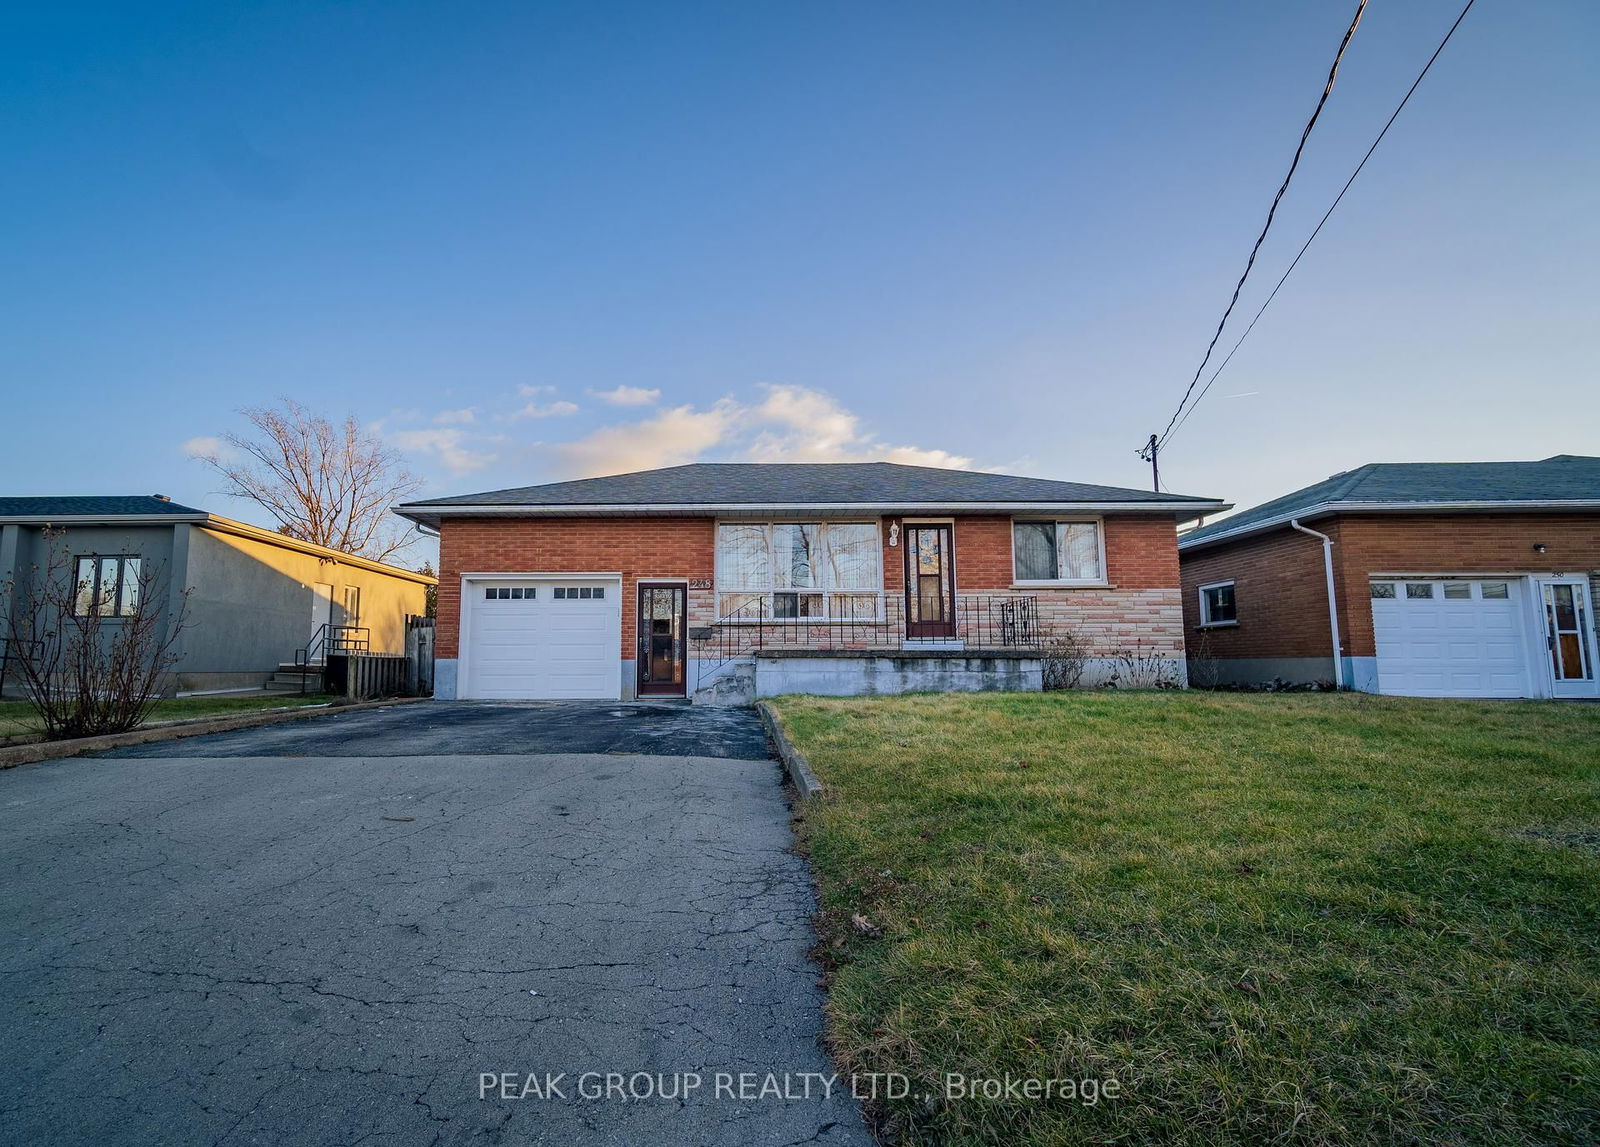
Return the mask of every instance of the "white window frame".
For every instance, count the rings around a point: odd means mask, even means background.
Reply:
[[[1217,621],[1211,620],[1207,591],[1228,587],[1233,587],[1235,591],[1234,604],[1235,611],[1237,615],[1237,588],[1235,579],[1227,580],[1204,584],[1197,588],[1200,622],[1197,629],[1207,629],[1237,626],[1239,623],[1236,615],[1233,619]]]
[[[1067,517],[1062,516],[1050,517],[1015,516],[1011,520],[1010,536],[1011,540],[1010,555],[1012,574],[1011,583],[1013,587],[1108,587],[1110,583],[1106,547],[1106,534],[1103,517],[1094,515]],[[1017,576],[1015,530],[1019,523],[1080,524],[1091,523],[1095,525],[1099,556],[1100,574],[1099,578],[1074,579],[1058,578],[1050,579],[1025,579]],[[1060,565],[1060,554],[1058,546],[1057,559],[1058,572]]]
[[[795,624],[800,625],[842,625],[884,621],[885,617],[885,559],[883,553],[883,522],[881,518],[872,519],[859,517],[837,518],[798,518],[724,519],[715,520],[713,537],[714,563],[713,610],[718,624],[739,625]],[[872,526],[877,540],[875,551],[879,568],[876,587],[860,589],[832,589],[801,587],[753,587],[728,585],[724,576],[720,540],[721,528],[725,526],[744,526],[812,525],[817,526],[846,525]],[[721,599],[726,594],[762,595],[770,599],[777,593],[815,594],[823,598],[825,614],[818,617],[795,617],[725,618],[721,612]],[[832,598],[836,594],[852,597],[874,596],[874,610],[871,616],[836,617],[831,614]]]

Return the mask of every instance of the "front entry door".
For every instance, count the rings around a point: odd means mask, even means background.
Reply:
[[[906,572],[906,637],[927,639],[954,638],[956,634],[952,539],[952,527],[948,524],[924,525],[908,524],[904,527]]]
[[[640,582],[638,589],[638,630],[637,695],[686,695],[686,588],[684,584]]]
[[[1590,615],[1586,584],[1582,580],[1544,582],[1541,587],[1546,641],[1554,685],[1554,695],[1558,697],[1591,696],[1596,694],[1596,670],[1590,632]]]

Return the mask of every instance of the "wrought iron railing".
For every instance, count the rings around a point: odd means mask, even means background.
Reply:
[[[897,652],[940,643],[939,637],[907,639],[904,597],[896,592],[879,595],[873,615],[836,618],[770,616],[771,599],[755,598],[708,626],[691,631],[692,646],[699,663],[698,679],[702,684],[720,675],[730,663],[762,653],[786,651],[827,652],[883,650]],[[978,595],[956,594],[953,633],[946,637],[970,650],[1021,651],[1042,648],[1046,638],[1035,597],[1023,595]]]

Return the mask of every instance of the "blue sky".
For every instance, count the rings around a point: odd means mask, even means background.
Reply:
[[[0,20],[0,247],[0,378],[9,428],[0,485],[10,494],[153,492],[258,521],[185,452],[240,423],[235,409],[286,394],[335,416],[353,413],[405,452],[436,494],[691,459],[906,457],[1135,487],[1149,478],[1133,449],[1164,422],[1196,365],[1315,97],[1354,3],[858,3],[583,4],[300,3],[11,6]],[[1368,461],[1509,458],[1600,452],[1600,215],[1597,211],[1600,5],[1482,0],[1249,343],[1163,458],[1167,486],[1249,504]],[[1454,17],[1458,0],[1376,0],[1360,30],[1240,312],[1252,313]]]

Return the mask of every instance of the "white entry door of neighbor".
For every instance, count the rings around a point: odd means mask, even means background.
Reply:
[[[1595,636],[1586,579],[1550,579],[1539,582],[1540,604],[1554,696],[1559,697],[1592,697],[1598,694],[1594,642]]]
[[[1370,586],[1380,693],[1429,697],[1521,697],[1538,695],[1531,673],[1524,581],[1517,579],[1406,580],[1374,578]]]
[[[617,580],[544,577],[469,581],[465,588],[462,658],[465,663],[462,697],[484,699],[618,699],[621,694],[621,586]]]
[[[308,642],[314,645],[322,634],[322,628],[332,622],[332,615],[334,588],[330,583],[313,583],[312,612],[310,636]],[[321,660],[323,652],[313,647],[310,652],[315,659]]]

